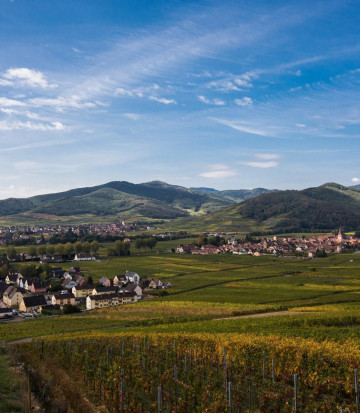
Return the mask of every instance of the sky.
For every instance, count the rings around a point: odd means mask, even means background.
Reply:
[[[360,1],[332,0],[273,1],[247,0],[228,1],[144,0],[0,0],[0,198],[22,197],[121,180],[137,183],[158,180],[188,187],[210,187],[218,189],[239,189],[260,187],[282,189],[299,189],[335,182],[348,186],[360,184],[360,29]]]

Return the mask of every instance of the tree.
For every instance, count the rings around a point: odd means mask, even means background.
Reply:
[[[47,248],[47,252],[49,255],[53,255],[55,251],[55,247],[52,245],[48,245]]]
[[[198,246],[201,247],[202,245],[206,245],[208,242],[207,236],[206,238],[204,234],[199,234],[197,241]]]
[[[77,254],[83,251],[83,246],[81,242],[77,241],[76,243],[75,241],[74,247],[76,254]]]
[[[80,312],[80,310],[78,306],[73,305],[69,304],[65,304],[63,308],[63,314],[69,314],[76,313]]]
[[[38,245],[37,251],[37,255],[43,256],[46,255],[47,250],[46,245],[40,245],[39,247]]]
[[[67,242],[64,247],[64,251],[67,256],[69,256],[73,254],[75,250],[74,251],[74,246],[71,242]]]
[[[147,245],[151,250],[156,246],[157,242],[158,241],[154,238],[149,238],[147,241]]]
[[[109,248],[108,247],[106,254],[108,257],[115,256],[116,254],[116,253],[115,249]]]
[[[28,250],[28,253],[30,257],[35,257],[37,255],[37,251],[35,246],[33,245],[31,245]]]
[[[58,245],[57,243],[56,250],[56,254],[59,255],[64,255],[64,244],[59,243]]]
[[[99,242],[95,240],[93,241],[92,241],[91,245],[90,249],[91,247],[91,253],[92,251],[95,255],[97,253],[100,247]]]
[[[1,266],[0,271],[0,279],[5,279],[6,277],[9,273],[9,266],[6,264],[5,264]]]
[[[360,238],[360,230],[359,230],[355,232],[355,238]]]
[[[17,256],[17,252],[15,248],[13,247],[8,247],[6,251],[6,254],[9,260],[15,260]]]
[[[92,285],[93,283],[93,279],[91,275],[90,274],[87,278],[87,281],[89,285]]]
[[[84,242],[82,246],[83,246],[83,248],[84,252],[89,253],[91,248],[91,246],[89,242]]]
[[[42,263],[44,264],[40,264],[39,267],[38,271],[40,272],[40,275],[43,280],[50,278],[52,270],[49,264],[47,263]]]
[[[137,238],[135,241],[135,248],[138,249],[138,250],[140,254],[140,251],[144,244],[143,241],[143,239]]]
[[[30,264],[27,264],[23,266],[22,266],[20,271],[23,276],[26,277],[37,277],[39,274],[38,267],[37,269],[36,264],[32,264],[34,263]]]

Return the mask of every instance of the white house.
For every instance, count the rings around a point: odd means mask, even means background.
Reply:
[[[96,259],[95,255],[91,253],[79,253],[75,255],[74,260],[75,261],[95,261]]]
[[[136,272],[126,271],[125,274],[125,276],[128,282],[133,283],[134,283],[138,284],[140,281],[140,277]]]

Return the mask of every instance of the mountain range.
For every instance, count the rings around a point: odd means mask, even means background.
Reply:
[[[218,191],[212,188],[187,188],[158,181],[136,184],[124,181],[114,181],[101,185],[75,189],[63,192],[35,196],[28,198],[11,198],[0,201],[0,223],[33,223],[42,221],[81,222],[91,222],[112,221],[116,219],[135,220],[144,222],[165,221],[165,229],[194,231],[289,232],[332,230],[341,226],[348,231],[360,228],[360,186],[346,187],[332,182],[321,186],[302,190],[271,190],[263,188]]]
[[[347,187],[334,183],[328,183],[318,187],[310,188],[299,191],[295,190],[288,190],[265,193],[247,200],[200,217],[189,217],[176,220],[168,225],[174,228],[188,230],[192,229],[217,231],[228,232],[240,231],[245,232],[273,232],[277,233],[294,232],[330,231],[341,227],[345,230],[360,230],[360,186]]]
[[[128,219],[143,219],[147,220],[172,219],[192,215],[200,215],[214,211],[249,197],[246,190],[242,191],[247,195],[240,195],[241,190],[226,194],[227,191],[215,191],[209,192],[172,185],[158,181],[136,184],[124,181],[115,181],[92,187],[78,188],[63,192],[35,196],[27,198],[11,198],[0,201],[0,217],[11,217],[16,220],[47,217],[47,218],[73,216],[114,217]],[[265,189],[253,190],[255,194],[269,191]]]

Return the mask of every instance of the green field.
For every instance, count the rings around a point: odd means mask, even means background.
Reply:
[[[111,277],[129,270],[138,272],[141,277],[153,277],[172,282],[172,288],[166,290],[167,296],[160,296],[134,304],[81,313],[77,315],[46,317],[15,323],[0,324],[0,337],[5,343],[31,337],[43,337],[76,340],[103,338],[112,341],[124,333],[155,337],[159,334],[187,334],[197,340],[203,336],[221,337],[229,334],[235,340],[261,340],[275,343],[276,351],[281,352],[281,343],[285,340],[300,340],[304,349],[319,345],[326,351],[331,348],[332,355],[348,354],[351,360],[356,355],[348,353],[352,347],[356,348],[360,338],[360,254],[342,254],[316,260],[286,258],[221,255],[201,256],[170,254],[159,254],[155,252],[125,257],[114,257],[96,262],[80,263],[83,273],[97,279],[104,274]],[[0,359],[3,378],[10,374],[9,363]],[[292,361],[286,361],[286,355],[281,353],[285,364]]]

